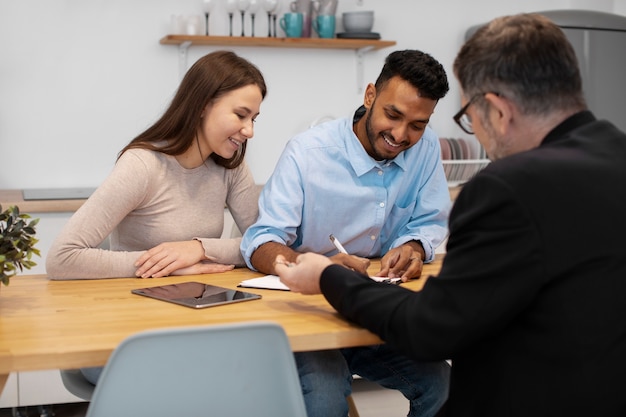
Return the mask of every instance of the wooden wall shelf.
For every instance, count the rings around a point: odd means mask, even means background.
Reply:
[[[396,44],[395,41],[360,39],[346,39],[294,38],[260,37],[216,36],[188,35],[167,35],[160,40],[160,44],[169,45],[182,45],[186,43],[190,45],[213,45],[236,46],[266,47],[291,48],[343,49],[362,50],[360,49],[374,50],[392,46]]]
[[[353,39],[335,38],[331,39],[311,38],[289,38],[267,37],[217,36],[189,35],[167,35],[160,39],[160,44],[167,45],[177,45],[179,52],[179,73],[181,80],[187,70],[187,50],[191,45],[204,46],[251,47],[297,48],[320,49],[345,49],[355,51],[357,72],[356,76],[357,88],[357,93],[363,93],[363,57],[366,52],[396,45],[396,41],[363,39]]]

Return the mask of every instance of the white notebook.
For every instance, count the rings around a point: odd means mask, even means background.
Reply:
[[[241,281],[238,287],[281,290],[288,291],[290,290],[286,285],[281,282],[279,277],[275,275],[267,275],[265,276]],[[393,284],[397,285],[401,283],[401,278],[371,277],[370,278],[378,282],[385,283]]]
[[[267,275],[262,277],[245,280],[240,283],[238,287],[269,289],[289,291],[288,287],[280,281],[279,277],[275,275]]]

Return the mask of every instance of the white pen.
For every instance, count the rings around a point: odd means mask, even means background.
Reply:
[[[329,238],[333,244],[340,253],[348,254],[348,253],[342,245],[337,238],[335,238],[333,234],[330,234]]]
[[[392,284],[397,285],[402,283],[401,278],[374,277],[369,277],[378,282]],[[336,248],[340,253],[349,254],[342,245],[337,238],[335,238],[333,234],[330,234],[329,238]]]

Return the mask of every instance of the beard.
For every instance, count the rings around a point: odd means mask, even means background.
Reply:
[[[375,160],[384,160],[385,158],[381,155],[378,152],[375,145],[376,139],[376,135],[373,131],[371,123],[372,112],[374,107],[372,104],[372,111],[369,112],[367,114],[365,122],[365,128],[367,139],[370,145],[372,156]]]
[[[398,153],[391,155],[386,156],[381,154],[377,148],[376,144],[378,136],[381,136],[382,140],[386,140],[382,136],[383,136],[383,132],[376,134],[372,126],[372,117],[375,106],[376,100],[372,103],[371,110],[367,114],[365,120],[365,130],[368,142],[370,146],[371,151],[370,156],[378,161],[387,160],[393,160],[398,154]],[[389,133],[386,135],[389,137],[394,137]]]
[[[484,133],[488,139],[483,146],[489,160],[494,161],[504,158],[510,154],[510,152],[507,138],[500,136],[489,120],[485,118],[486,119],[481,119],[481,123]]]

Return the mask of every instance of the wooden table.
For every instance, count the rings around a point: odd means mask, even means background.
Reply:
[[[49,281],[45,275],[24,275],[11,278],[10,285],[0,287],[0,393],[10,372],[52,369],[65,369],[104,365],[112,352],[122,340],[134,333],[148,329],[181,326],[204,325],[265,320],[279,323],[285,330],[294,351],[307,351],[375,344],[382,342],[376,335],[343,319],[326,301],[322,295],[306,296],[286,291],[245,289],[262,295],[263,299],[197,310],[132,294],[131,289],[164,284],[198,281],[235,289],[241,280],[263,275],[244,268],[238,268],[228,273],[142,280],[133,278],[67,281]],[[436,261],[425,266],[423,277],[439,272],[441,259],[440,254]],[[425,280],[419,279],[402,285],[413,290],[421,289]],[[378,271],[380,262],[374,261],[369,273]]]

